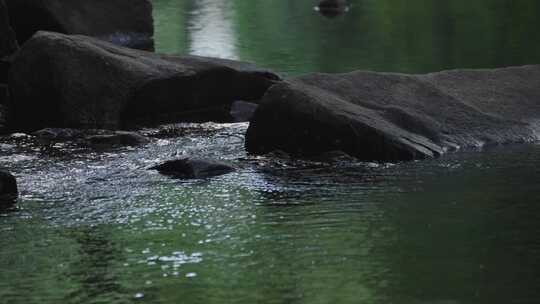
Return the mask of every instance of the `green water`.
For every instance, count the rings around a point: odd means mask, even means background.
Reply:
[[[355,163],[325,164],[246,156],[242,143],[247,124],[187,126],[183,137],[155,139],[148,146],[96,152],[60,144],[45,149],[8,139],[0,140],[0,166],[10,169],[20,181],[21,198],[15,208],[0,212],[0,303],[354,303],[437,304],[540,303],[540,145],[512,146],[447,156],[441,159],[397,164]],[[345,71],[358,68],[386,71],[424,72],[461,67],[489,67],[540,62],[539,1],[352,1],[351,12],[331,20],[315,13],[312,1],[259,0],[200,1],[154,0],[157,47],[159,51],[180,54],[191,53],[252,61],[288,75],[314,71]],[[181,182],[160,175],[146,168],[179,154],[223,159],[240,168],[234,173],[211,179]]]
[[[483,68],[540,63],[540,2],[533,0],[457,0],[447,1],[425,0],[363,0],[349,1],[352,7],[348,14],[332,19],[324,18],[312,10],[317,1],[311,0],[255,0],[251,1],[241,0],[218,1],[214,0],[154,0],[157,46],[158,51],[179,54],[191,53],[251,61],[283,73],[292,74],[321,71],[326,72],[339,72],[361,69],[398,72],[421,73],[456,68]]]

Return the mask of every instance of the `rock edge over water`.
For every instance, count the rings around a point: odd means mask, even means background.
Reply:
[[[246,147],[249,152],[260,154],[276,150],[302,155],[310,155],[332,150],[341,150],[362,160],[397,161],[436,157],[450,151],[496,144],[530,142],[540,140],[540,65],[486,70],[457,70],[421,75],[412,75],[358,71],[344,74],[313,74],[299,77],[273,86],[264,97],[252,120],[246,136]]]
[[[115,129],[145,124],[154,124],[172,121],[209,121],[222,109],[228,116],[230,105],[236,100],[258,100],[272,84],[280,79],[277,75],[245,63],[228,60],[190,56],[183,57],[160,55],[148,52],[119,47],[97,39],[76,35],[72,36],[49,32],[38,32],[34,37],[25,43],[14,59],[9,78],[9,83],[12,94],[12,127],[18,130],[33,131],[47,127],[74,128],[96,128]]]

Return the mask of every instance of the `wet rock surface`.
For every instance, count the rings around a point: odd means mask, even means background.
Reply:
[[[152,170],[156,170],[162,174],[181,179],[197,179],[213,177],[233,172],[235,168],[225,163],[213,160],[193,158],[183,158],[163,162],[165,163],[149,168]]]
[[[153,29],[152,6],[151,2],[147,0],[95,0],[91,1],[79,0],[5,0],[9,10],[12,26],[16,32],[17,38],[21,43],[25,42],[37,31],[44,30],[70,34],[81,34],[100,38],[119,45],[148,50],[153,50]]]
[[[71,36],[48,32],[39,32],[25,44],[14,59],[10,74],[9,83],[12,94],[13,124],[15,129],[34,131],[46,127],[93,128],[116,129],[135,125],[156,124],[171,121],[189,121],[187,113],[194,111],[201,113],[206,109],[225,108],[224,115],[229,115],[228,109],[234,100],[258,100],[268,88],[279,80],[278,76],[268,71],[259,69],[250,64],[227,60],[190,56],[182,57],[168,56],[119,47],[100,40],[84,36]],[[213,120],[214,116],[206,117],[202,116],[199,121]]]
[[[258,106],[256,103],[247,102],[243,101],[236,101],[232,103],[230,113],[233,122],[246,122],[251,120]]]
[[[151,142],[148,138],[135,132],[120,131],[116,131],[115,133],[109,134],[95,135],[89,136],[85,139],[92,145],[103,146],[135,146],[145,144]]]
[[[486,145],[540,141],[539,123],[540,119],[540,66],[524,66],[490,70],[457,70],[421,75],[390,74],[359,71],[345,74],[314,74],[292,79],[272,87],[263,99],[252,120],[246,136],[246,149],[254,153],[265,153],[275,150],[282,150],[292,154],[311,155],[333,150],[340,150],[362,160],[396,161],[435,157],[454,150],[482,147]]]

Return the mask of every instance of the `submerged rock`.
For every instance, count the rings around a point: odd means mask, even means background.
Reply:
[[[9,205],[13,203],[17,200],[18,196],[18,189],[16,180],[14,176],[10,173],[6,171],[0,170],[0,207]]]
[[[95,135],[89,136],[85,139],[92,145],[107,146],[135,146],[145,144],[150,142],[149,138],[134,132],[118,131],[111,134]]]
[[[204,117],[204,110],[220,108],[226,116],[232,102],[236,100],[258,100],[279,77],[267,71],[258,69],[249,64],[228,60],[190,56],[183,57],[160,55],[148,52],[119,47],[100,40],[84,36],[72,36],[48,32],[39,32],[25,44],[14,58],[9,80],[12,97],[14,128],[33,131],[46,127],[56,127],[116,129],[143,124],[154,124],[173,121],[190,121],[189,113],[197,112],[197,121],[213,120],[215,113]]]
[[[396,161],[435,157],[454,150],[481,147],[485,145],[526,142],[540,140],[540,65],[488,70],[457,70],[421,75],[412,75],[368,72],[359,71],[345,74],[314,74],[301,77],[273,86],[263,99],[252,120],[246,136],[246,147],[248,151],[259,154],[279,149],[295,154],[310,155],[333,150],[340,150],[362,160]]]
[[[184,179],[195,179],[206,178],[226,174],[235,171],[235,168],[227,164],[212,160],[188,158],[183,158],[169,161],[149,169],[156,170],[162,174]]]
[[[0,0],[0,59],[10,55],[15,52],[18,48],[18,46],[15,35],[9,23],[10,20],[8,15],[8,11],[4,0]],[[2,68],[0,66],[0,74]]]
[[[20,43],[27,41],[35,33],[40,30],[44,30],[70,34],[81,34],[100,38],[119,45],[148,50],[153,50],[153,32],[152,3],[148,0],[17,0],[6,0],[13,27]]]

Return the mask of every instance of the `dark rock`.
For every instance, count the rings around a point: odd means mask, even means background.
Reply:
[[[20,0],[6,0],[11,19],[11,23],[21,44],[29,39],[35,33],[40,30],[45,30],[68,34],[79,34],[91,36],[106,40],[113,43],[124,46],[149,50],[153,50],[153,28],[152,5],[149,0]]]
[[[40,139],[55,141],[62,141],[67,140],[80,139],[84,135],[82,131],[77,129],[61,128],[46,128],[32,133],[32,135]]]
[[[317,7],[316,7],[320,14],[326,17],[331,18],[338,16],[348,11],[349,9],[348,1],[346,0],[323,0],[318,3]]]
[[[0,135],[3,135],[8,133],[9,129],[7,125],[8,110],[6,106],[2,104],[0,104]]]
[[[321,9],[341,9],[348,6],[347,0],[320,0],[318,6]]]
[[[316,74],[304,76],[273,86],[264,97],[252,120],[246,136],[246,149],[254,153],[264,153],[278,149],[301,155],[318,154],[325,151],[340,150],[362,160],[396,161],[435,157],[450,151],[496,144],[527,142],[540,140],[540,65],[488,70],[458,70],[422,75],[412,75],[366,72],[360,71],[344,74]]]
[[[0,171],[0,207],[9,205],[13,203],[17,200],[18,196],[18,192],[17,183],[15,177],[11,173],[1,170]]]
[[[254,114],[256,109],[257,109],[258,105],[254,103],[242,101],[234,101],[231,106],[230,113],[233,122],[245,122],[250,121]]]
[[[7,104],[8,104],[9,98],[8,87],[4,85],[0,84],[0,134],[4,134],[7,130],[6,131],[7,127],[8,109]]]
[[[131,132],[122,131],[118,131],[111,134],[98,135],[94,135],[87,137],[87,141],[93,145],[106,146],[135,146],[145,144],[151,142],[148,138],[137,133]]]
[[[92,128],[115,129],[145,124],[187,121],[186,113],[222,108],[227,116],[231,103],[236,100],[258,100],[280,77],[245,63],[227,60],[191,56],[179,57],[162,55],[120,47],[95,39],[83,36],[71,36],[48,32],[39,32],[23,46],[14,58],[9,81],[13,104],[13,123],[15,128],[32,131],[47,127]]]
[[[168,161],[160,165],[151,168],[149,169],[156,170],[165,175],[171,176],[184,179],[195,179],[206,178],[226,174],[235,171],[235,168],[227,164],[220,162],[211,160],[187,158],[181,159]]]
[[[0,59],[0,84],[7,84],[8,80],[8,75],[11,64],[8,60]]]
[[[0,104],[2,104],[4,105],[8,103],[8,98],[9,96],[8,89],[7,85],[0,84]]]
[[[0,59],[10,55],[18,49],[18,45],[16,40],[15,35],[9,23],[10,21],[7,8],[4,0],[0,0]],[[0,66],[0,73],[2,68]]]

